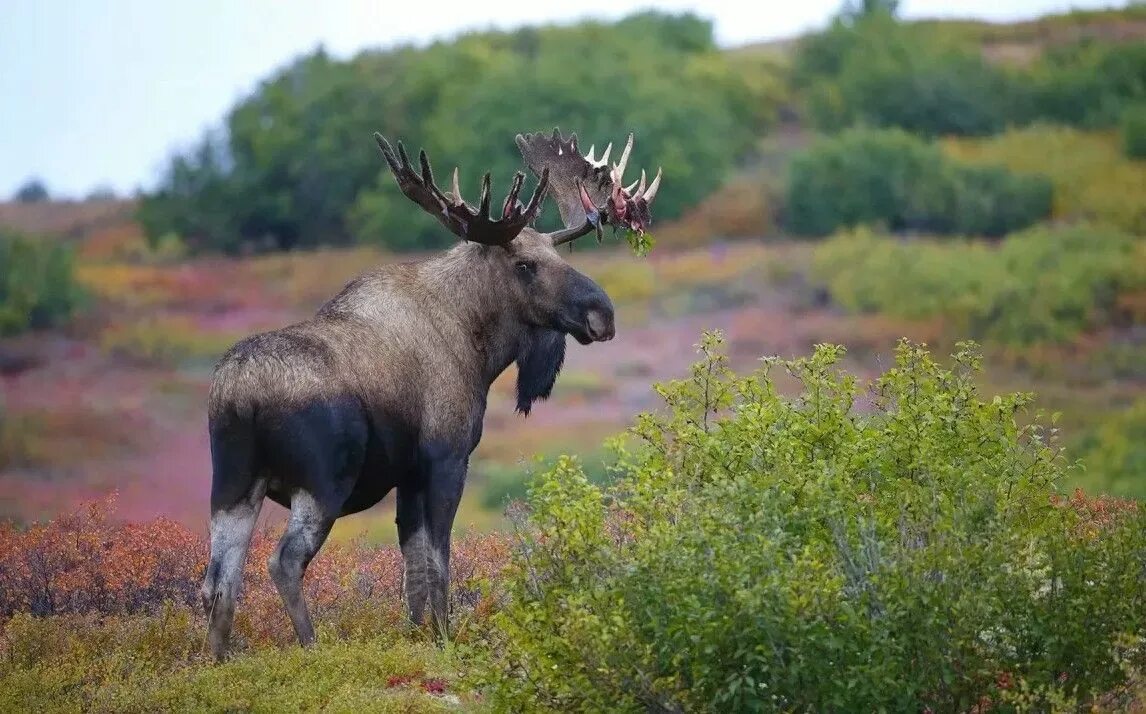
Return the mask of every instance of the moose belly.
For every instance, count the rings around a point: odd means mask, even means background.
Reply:
[[[340,516],[356,513],[374,506],[415,469],[415,462],[412,445],[414,441],[409,429],[402,427],[400,421],[391,417],[381,422],[373,423],[360,474],[341,510]]]

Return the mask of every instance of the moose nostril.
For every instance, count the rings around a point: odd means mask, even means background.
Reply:
[[[595,340],[600,341],[611,339],[615,333],[614,323],[611,315],[598,310],[592,310],[588,312],[586,319],[586,326],[590,337]]]

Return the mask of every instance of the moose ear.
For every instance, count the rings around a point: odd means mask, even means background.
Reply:
[[[537,399],[548,399],[563,364],[566,348],[566,336],[562,331],[543,329],[536,329],[531,332],[529,340],[517,357],[516,364],[518,369],[517,386],[517,403],[516,410],[526,416],[530,413],[532,405]]]

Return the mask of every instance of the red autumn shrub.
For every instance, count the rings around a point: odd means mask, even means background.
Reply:
[[[1069,498],[1057,497],[1054,500],[1056,504],[1074,510],[1081,518],[1077,525],[1080,536],[1094,537],[1134,515],[1138,510],[1139,505],[1137,501],[1104,495],[1093,497],[1089,496],[1081,489],[1076,488]]]
[[[23,531],[10,524],[0,524],[0,623],[17,613],[45,616],[89,614],[106,616],[158,611],[167,603],[198,612],[199,589],[208,550],[206,539],[175,522],[161,518],[143,523],[119,523],[114,520],[114,501],[110,499]],[[399,626],[405,617],[401,597],[402,559],[397,547],[328,543],[307,570],[304,587],[316,624],[331,628],[338,636],[363,636]],[[282,532],[278,529],[265,529],[256,533],[249,552],[235,628],[236,640],[249,645],[293,643],[294,633],[265,566]],[[508,540],[499,534],[462,538],[453,545],[451,610],[461,632],[473,620],[483,621],[496,609],[499,599],[482,583],[493,582],[508,560]]]
[[[113,500],[108,500],[22,531],[9,524],[0,524],[0,617],[5,619],[18,611],[40,616],[94,612],[109,614],[130,613],[147,610],[168,600],[189,605],[198,594],[194,574],[201,571],[205,561],[204,540],[176,522],[161,518],[142,524],[112,523]]]

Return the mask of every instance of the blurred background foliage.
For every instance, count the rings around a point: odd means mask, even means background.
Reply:
[[[456,164],[461,168],[462,189],[476,199],[479,176],[489,169],[498,185],[506,185],[522,162],[512,138],[520,132],[561,128],[579,131],[585,147],[624,141],[623,130],[637,133],[632,165],[666,171],[662,217],[669,218],[703,198],[729,171],[773,121],[775,106],[768,98],[784,89],[767,64],[730,58],[716,48],[711,23],[691,15],[673,16],[649,11],[611,24],[588,22],[569,27],[525,28],[511,32],[477,33],[424,47],[364,52],[347,61],[334,60],[321,50],[300,58],[269,79],[231,110],[220,128],[207,134],[196,147],[172,159],[160,188],[141,205],[140,217],[151,236],[177,232],[197,250],[286,249],[323,244],[371,243],[398,250],[439,247],[449,240],[433,220],[409,209],[406,199],[396,192],[370,137],[374,130],[405,141],[412,151],[424,146],[442,176]]]
[[[612,295],[626,330],[645,330],[606,358],[574,355],[554,394],[553,418],[493,419],[474,468],[480,523],[523,490],[534,467],[521,457],[569,448],[593,455],[598,440],[647,406],[650,382],[673,377],[700,330],[718,324],[729,330],[736,359],[803,352],[819,341],[845,342],[857,369],[871,368],[895,338],[906,334],[942,347],[962,338],[977,338],[1000,368],[991,375],[999,389],[1029,388],[1064,415],[1064,431],[1089,469],[1073,478],[1088,489],[1145,497],[1146,485],[1135,450],[1146,371],[1146,5],[1073,12],[1009,24],[948,20],[903,21],[894,1],[848,1],[823,29],[802,36],[729,48],[717,46],[712,23],[697,15],[648,11],[617,20],[475,32],[421,46],[393,46],[339,58],[317,48],[269,74],[194,143],[169,158],[159,185],[137,199],[118,199],[97,187],[87,201],[66,202],[32,178],[0,210],[0,255],[0,335],[64,335],[81,343],[108,374],[130,371],[144,403],[173,441],[199,413],[199,398],[215,356],[243,334],[304,318],[354,274],[398,254],[444,248],[455,240],[397,191],[370,137],[375,130],[427,151],[441,178],[458,165],[465,195],[475,201],[481,174],[489,169],[499,192],[522,163],[512,137],[523,131],[577,130],[584,150],[636,134],[633,166],[666,172],[653,230],[659,247],[647,261],[581,242],[571,259]],[[68,452],[42,448],[49,423],[91,433],[85,445],[106,437],[103,413],[66,404],[107,403],[115,394],[50,401],[33,380],[5,404],[10,416],[0,427],[0,462],[28,464],[28,474],[59,471]],[[36,362],[15,348],[0,352],[0,372]],[[491,414],[512,390],[495,387]],[[553,228],[559,220],[551,206],[538,223]],[[45,373],[68,364],[52,355]]]
[[[72,248],[55,241],[34,238],[0,226],[0,337],[14,334],[31,329],[43,329],[58,326],[66,322],[83,300],[83,294],[74,279]]]
[[[980,137],[1036,124],[1122,131],[1125,156],[1141,157],[1146,83],[1146,43],[1102,41],[1084,33],[1018,61],[996,61],[982,48],[992,26],[898,21],[891,2],[848,4],[825,31],[806,36],[788,53],[766,45],[723,51],[716,46],[711,23],[696,16],[645,12],[611,23],[594,22],[470,34],[425,46],[366,51],[348,60],[333,59],[321,49],[297,59],[264,81],[196,144],[171,159],[159,188],[143,200],[138,216],[151,240],[177,234],[196,252],[238,252],[363,243],[400,251],[442,247],[449,240],[432,220],[406,207],[368,138],[375,129],[427,151],[441,172],[460,165],[464,190],[477,191],[478,178],[487,169],[504,185],[521,163],[511,138],[522,130],[577,129],[586,145],[621,141],[625,130],[636,131],[635,165],[652,168],[663,164],[667,178],[657,217],[671,220],[695,207],[739,171],[764,161],[759,139],[783,123],[833,134],[847,129],[836,141],[815,146],[796,165],[786,200],[789,231],[819,236],[858,222],[881,221],[888,229],[999,236],[1045,217],[1048,188],[1035,176],[1012,176],[997,167],[969,169],[947,164],[925,142],[934,137]],[[825,196],[825,181],[853,181],[839,196]],[[859,176],[887,175],[880,187],[863,187]],[[1133,19],[1141,8],[1123,10]]]

